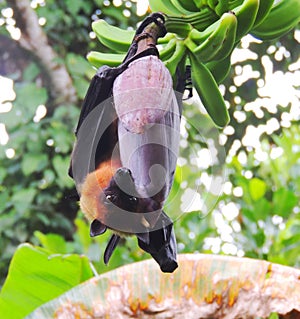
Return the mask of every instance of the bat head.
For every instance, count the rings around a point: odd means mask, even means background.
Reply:
[[[91,236],[94,236],[102,234],[109,228],[124,235],[127,233],[132,234],[138,234],[148,233],[148,229],[152,227],[157,218],[156,216],[160,211],[160,204],[150,198],[141,198],[138,193],[130,170],[124,167],[122,167],[117,169],[115,173],[110,180],[108,186],[99,194],[99,198],[97,202],[97,218],[92,222],[90,232]],[[154,214],[146,214],[154,211]],[[140,238],[145,238],[141,234]]]
[[[105,264],[107,264],[119,240],[119,235],[123,233],[118,231],[120,228],[128,227],[128,233],[135,233],[137,237],[139,246],[153,257],[159,265],[163,272],[173,272],[178,266],[176,259],[177,250],[176,247],[176,240],[171,219],[161,210],[159,204],[154,205],[149,198],[147,199],[139,198],[137,195],[135,185],[130,170],[126,168],[119,168],[112,178],[107,188],[104,189],[102,201],[98,201],[103,205],[102,209],[108,210],[106,222],[102,223],[99,219],[95,219],[91,225],[91,236],[103,234],[108,227],[117,231],[111,238],[105,250],[104,257]],[[158,206],[160,213],[156,225],[155,230],[151,230],[148,223],[143,214],[137,212],[146,208],[151,209]],[[137,231],[138,227],[142,224],[145,231],[141,232]],[[134,215],[129,213],[134,211]]]
[[[131,212],[135,212],[137,209],[139,200],[138,196],[132,176],[130,170],[124,167],[120,167],[122,168],[118,168],[112,179],[111,179],[108,187],[104,189],[104,196],[105,194],[104,204],[109,207],[113,204],[117,207],[124,210]]]

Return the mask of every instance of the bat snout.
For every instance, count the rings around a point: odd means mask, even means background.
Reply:
[[[114,180],[120,190],[126,194],[136,196],[136,189],[134,181],[130,169],[129,169],[125,167],[120,167],[116,172],[114,176]]]
[[[120,167],[116,172],[114,176],[114,179],[117,184],[126,186],[126,185],[134,183],[133,182],[132,174],[131,172],[128,168],[124,167]]]

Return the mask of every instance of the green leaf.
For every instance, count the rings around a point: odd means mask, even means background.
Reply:
[[[266,238],[263,230],[258,230],[258,232],[253,236],[256,242],[256,246],[258,247],[262,247],[264,243]]]
[[[250,180],[249,185],[249,190],[251,197],[254,201],[256,201],[261,198],[265,195],[267,185],[266,184],[263,180],[256,178],[254,178]]]
[[[1,121],[3,121],[4,122],[7,129],[8,130],[18,126],[22,123],[24,119],[23,120],[22,114],[15,105],[14,105],[12,109],[9,112],[1,114]],[[32,116],[34,115],[33,113]]]
[[[40,242],[43,247],[48,250],[54,253],[58,253],[63,254],[67,253],[66,243],[65,239],[61,236],[57,234],[43,234],[43,233],[39,231],[34,231],[34,235]]]
[[[38,87],[37,85],[33,83],[28,83],[30,84],[22,85],[17,85],[16,83],[15,89],[17,97],[16,100],[15,104],[19,109],[20,112],[27,118],[34,115],[36,110],[36,107],[41,104],[45,104],[48,98],[47,91],[45,88]]]
[[[29,82],[33,81],[37,76],[40,72],[40,70],[36,64],[34,63],[30,63],[26,68],[23,73],[23,80]]]
[[[284,217],[288,217],[291,213],[292,210],[296,204],[297,204],[298,200],[297,196],[291,191],[283,187],[282,187],[275,192],[273,197],[274,213],[280,216]]]
[[[113,18],[117,20],[118,21],[122,21],[124,18],[123,12],[117,8],[113,6],[109,6],[107,7],[103,6],[102,8],[103,14],[104,16],[108,16]]]
[[[86,95],[89,84],[89,83],[86,79],[77,77],[77,78],[72,79],[74,80],[74,84],[76,91],[78,95],[81,99],[84,99],[85,95]]]
[[[55,175],[53,171],[49,169],[46,169],[44,172],[44,178],[46,182],[46,185],[48,185],[52,183],[55,179]]]
[[[22,170],[25,176],[27,176],[33,173],[33,172],[37,172],[43,170],[46,166],[48,162],[48,159],[46,154],[36,154],[28,153],[24,155],[24,156],[21,164]]]
[[[57,152],[62,153],[69,153],[73,142],[73,137],[70,133],[62,123],[54,122],[53,124],[52,122],[52,127],[50,130],[50,132],[53,137],[53,138]]]
[[[81,245],[85,251],[88,251],[90,244],[91,246],[92,240],[90,236],[88,236],[89,232],[89,227],[87,223],[82,219],[78,218],[76,218],[74,222],[77,228],[77,230],[74,236],[77,237],[78,241]]]
[[[69,53],[67,56],[66,60],[67,66],[71,74],[81,76],[88,75],[92,68],[88,61],[86,59],[79,55],[77,55],[73,53]]]
[[[19,213],[24,213],[29,207],[33,200],[36,194],[36,189],[32,189],[31,188],[27,189],[22,189],[18,191],[13,195],[11,200],[17,211],[21,212]]]
[[[80,10],[82,5],[82,1],[76,0],[65,0],[66,4],[66,6],[71,14],[74,15],[76,15],[79,11]]]
[[[69,162],[69,158],[64,158],[58,155],[54,157],[53,161],[53,165],[57,174],[59,178],[59,179],[58,183],[61,184],[62,187],[66,186],[69,187],[73,186],[73,182],[71,178],[68,175]]]
[[[279,319],[279,317],[277,313],[272,313],[269,317],[268,319]]]
[[[10,319],[21,319],[38,307],[48,301],[58,296],[82,282],[92,277],[92,273],[87,257],[76,255],[54,255],[45,249],[27,244],[21,244],[17,250],[11,262],[7,279],[1,291],[0,298],[0,308],[1,318]]]
[[[4,189],[3,191],[0,191],[0,212],[2,212],[6,207],[10,199],[9,197],[9,193],[8,190]]]
[[[241,215],[249,219],[249,223],[250,221],[253,222],[257,222],[260,218],[260,216],[259,215],[255,213],[253,209],[249,209],[245,207],[246,208],[242,208],[241,213]]]
[[[253,207],[253,213],[255,216],[256,221],[259,220],[265,220],[269,215],[270,217],[271,209],[271,203],[263,197],[254,202]]]

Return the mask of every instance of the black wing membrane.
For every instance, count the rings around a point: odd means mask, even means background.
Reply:
[[[69,175],[74,179],[79,191],[81,185],[88,173],[95,170],[101,162],[105,161],[110,158],[115,147],[118,141],[116,120],[117,122],[117,116],[111,100],[113,83],[116,77],[124,71],[130,62],[143,56],[152,55],[156,54],[156,50],[151,48],[133,57],[118,67],[114,68],[103,66],[99,68],[92,80],[84,100],[78,123],[75,132],[76,138],[76,142],[73,149],[69,171]]]
[[[98,70],[91,82],[84,100],[79,119],[75,132],[76,136],[83,122],[90,113],[95,107],[99,105],[108,98],[110,97],[113,83],[115,79],[123,70],[119,68],[113,68],[106,66],[101,66]]]
[[[160,14],[154,13],[144,20],[137,30],[133,41],[123,62],[120,66],[114,68],[106,66],[100,67],[91,82],[84,100],[75,133],[77,140],[74,146],[71,158],[71,162],[69,168],[69,176],[74,179],[76,184],[81,184],[88,173],[92,171],[103,161],[110,158],[112,149],[115,147],[117,140],[117,134],[114,121],[117,117],[113,106],[109,103],[102,103],[111,97],[112,91],[113,83],[117,76],[121,74],[128,66],[131,62],[144,56],[153,55],[158,55],[158,51],[155,47],[151,47],[137,54],[137,40],[147,25],[153,22],[159,25],[162,30],[162,36],[166,33],[163,23],[165,18]],[[87,148],[94,150],[95,136],[102,137],[98,142],[96,154],[94,154],[95,163],[88,164],[88,169],[84,169],[83,173],[79,172],[81,168],[87,165],[82,158],[82,154],[86,154]],[[97,111],[93,115],[94,120],[88,123],[80,139],[80,129],[87,118],[91,119],[91,114],[97,107]],[[78,169],[78,176],[75,176],[73,170],[75,165]],[[83,138],[88,130],[90,139]],[[89,132],[89,128],[97,127],[97,131],[93,131]],[[102,129],[104,126],[105,130]]]
[[[126,59],[120,66],[114,68],[106,66],[100,67],[91,82],[84,100],[79,119],[75,132],[76,138],[76,142],[74,145],[69,168],[69,176],[74,179],[75,183],[79,186],[84,180],[87,174],[94,170],[102,162],[111,157],[111,154],[118,140],[116,124],[117,116],[111,101],[113,83],[117,76],[123,72],[131,62],[144,56],[153,55],[158,55],[156,48],[150,48],[134,56],[136,49],[133,44]],[[87,165],[86,158],[88,158],[93,161]],[[89,152],[97,150],[95,154]],[[78,172],[75,175],[74,168]]]

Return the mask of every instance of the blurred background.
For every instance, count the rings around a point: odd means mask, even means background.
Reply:
[[[118,266],[149,257],[138,248],[135,238],[130,238],[116,250],[107,268],[103,263],[102,256],[109,234],[93,239],[89,238],[89,227],[74,198],[74,184],[67,174],[74,137],[73,132],[78,119],[81,105],[91,78],[95,72],[85,58],[90,50],[109,52],[100,43],[91,29],[91,22],[100,18],[124,29],[135,29],[137,25],[149,12],[147,1],[99,0],[40,0],[24,1],[0,0],[0,233],[0,288],[5,280],[12,255],[20,243],[28,242],[45,247],[54,253],[77,253],[87,255],[100,274]],[[230,74],[220,87],[228,104],[232,122],[224,129],[217,132],[205,114],[200,114],[198,100],[185,104],[180,155],[173,188],[165,210],[173,217],[179,252],[199,252],[252,257],[300,267],[300,101],[300,54],[300,26],[277,41],[262,42],[250,36],[244,37],[232,56],[232,66]],[[217,138],[221,145],[222,159],[220,167],[215,163],[216,154],[209,138]],[[216,172],[221,178],[220,187],[214,188]],[[37,26],[30,17],[33,12],[39,17]],[[51,57],[55,60],[54,66],[47,63]],[[194,126],[204,128],[200,132]]]

